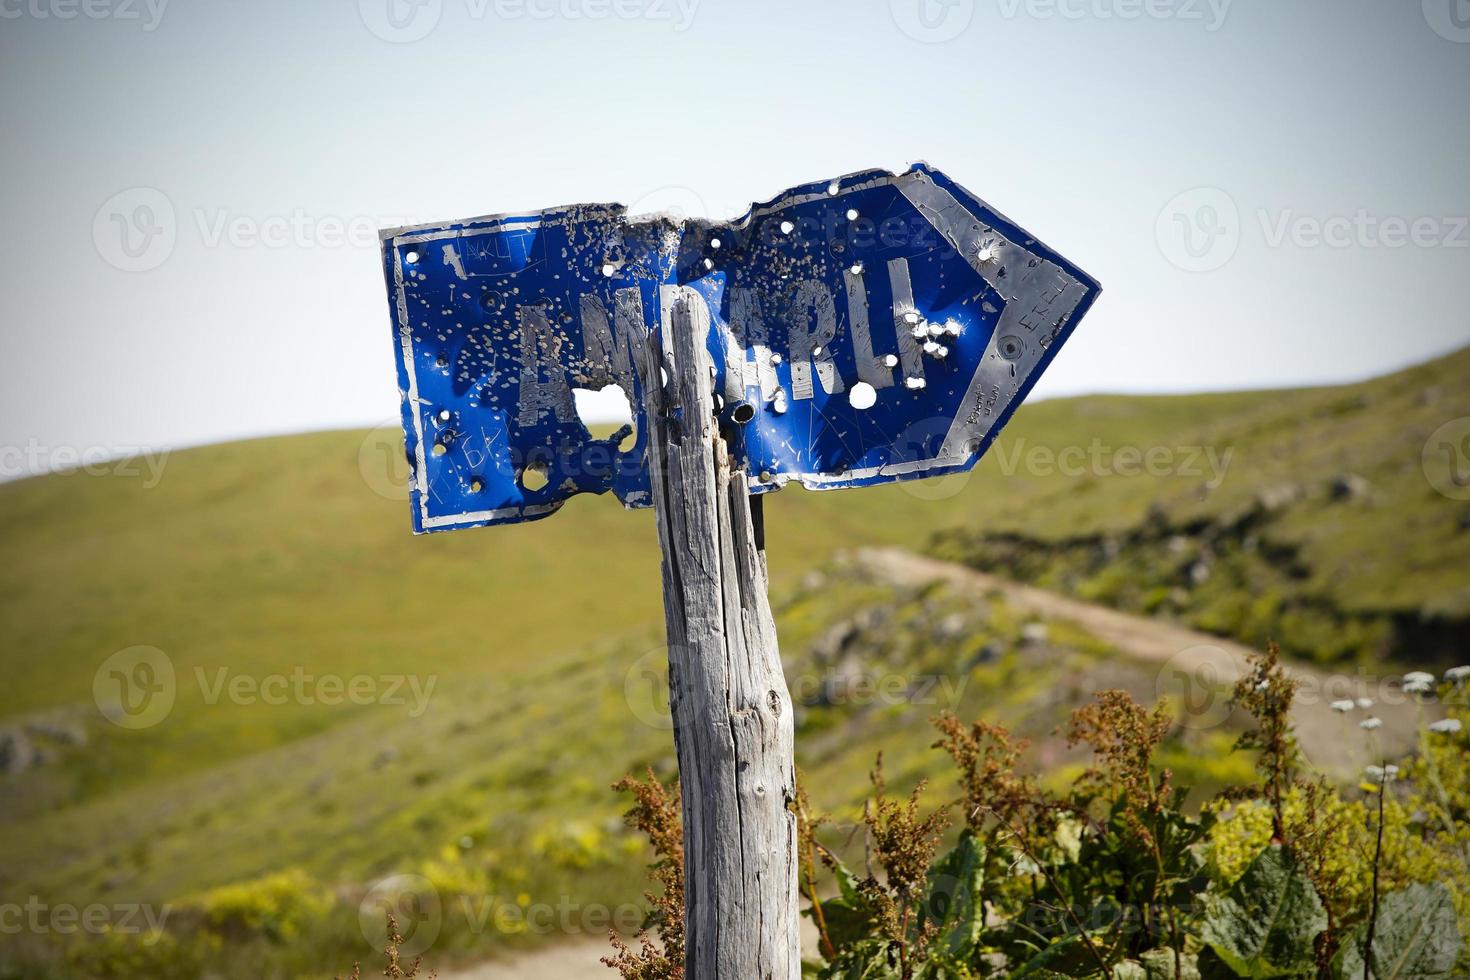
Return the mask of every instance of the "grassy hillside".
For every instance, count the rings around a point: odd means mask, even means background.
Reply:
[[[622,801],[607,788],[613,776],[650,767],[669,776],[672,752],[658,667],[665,655],[652,632],[571,652],[553,653],[438,690],[420,718],[383,706],[296,741],[174,778],[160,778],[53,812],[12,819],[0,843],[5,893],[44,896],[47,903],[143,903],[171,910],[172,946],[133,949],[150,977],[210,969],[229,977],[317,976],[367,954],[357,915],[373,881],[405,874],[442,904],[445,928],[433,949],[436,964],[513,949],[539,937],[475,920],[488,903],[618,909],[636,908],[644,845],[617,820]],[[1075,775],[1080,763],[1052,731],[1097,686],[1126,687],[1144,699],[1154,694],[1154,674],[1072,626],[1016,614],[998,597],[981,604],[944,586],[896,589],[839,562],[788,589],[777,611],[797,713],[799,758],[817,801],[838,816],[837,833],[855,820],[867,773],[882,748],[895,781],[938,777],[939,792],[950,792],[946,765],[925,747],[934,739],[929,719],[942,710],[1000,720],[1038,740],[1038,756],[1054,782]],[[1234,781],[1249,772],[1243,756],[1203,768],[1196,760],[1225,754],[1232,737],[1227,730],[1184,732],[1170,743],[1170,762],[1205,786]],[[89,977],[61,966],[63,938],[43,936],[0,947],[0,977]],[[210,945],[216,918],[227,941]],[[22,792],[42,771],[11,783]]]
[[[1125,478],[1099,473],[1013,484],[1004,504],[990,506],[966,531],[934,540],[936,554],[1120,607],[1172,618],[1258,647],[1274,637],[1294,656],[1326,662],[1390,660],[1420,664],[1463,660],[1470,617],[1470,486],[1453,482],[1470,474],[1470,350],[1463,350],[1437,361],[1366,383],[1342,387],[1261,394],[1171,428],[1160,443],[1134,439],[1143,452],[1162,445],[1179,461],[1197,449],[1230,462],[1219,482],[1188,475]]]
[[[586,497],[539,524],[412,538],[405,502],[380,495],[371,467],[380,447],[364,432],[336,432],[223,445],[172,454],[156,487],[135,476],[58,475],[0,486],[0,618],[7,626],[0,664],[8,678],[0,725],[0,892],[68,902],[167,902],[186,921],[241,900],[211,890],[243,882],[247,902],[300,892],[302,941],[281,945],[245,916],[245,944],[220,955],[244,976],[305,975],[362,953],[355,904],[376,876],[411,870],[444,891],[620,903],[638,894],[636,848],[619,827],[608,783],[630,767],[666,764],[672,753],[654,693],[661,658],[658,556],[650,515]],[[1305,657],[1437,656],[1441,637],[1463,637],[1470,603],[1470,505],[1436,492],[1420,463],[1425,440],[1443,422],[1470,415],[1470,350],[1364,385],[1298,391],[1154,398],[1088,397],[1026,407],[1001,443],[971,476],[847,493],[781,492],[767,503],[768,541],[785,656],[801,709],[800,755],[829,806],[854,798],[877,747],[888,749],[893,775],[926,773],[927,717],[943,706],[1010,719],[1040,737],[1088,690],[1112,684],[1152,693],[1151,677],[1066,623],[1039,631],[997,602],[982,610],[941,594],[896,593],[829,564],[835,550],[872,543],[924,548],[1067,590],[1255,640],[1269,631]],[[130,731],[103,720],[93,701],[94,680],[109,655],[140,644],[161,650],[175,672],[176,703],[157,725]],[[230,697],[226,684],[306,677],[309,691],[363,677],[375,697],[427,692],[427,704],[323,704],[323,699]],[[67,939],[50,933],[20,945],[0,936],[0,976],[90,976],[59,966]],[[1195,734],[1172,751],[1204,781],[1230,776],[1190,761],[1221,756],[1225,735]],[[488,950],[518,938],[452,924],[438,949]],[[831,679],[898,678],[897,694],[879,698],[833,692]],[[1036,762],[1062,774],[1069,757],[1043,736]],[[1128,449],[1170,464],[1131,476]]]

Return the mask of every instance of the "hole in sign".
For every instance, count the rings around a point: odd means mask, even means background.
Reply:
[[[849,401],[853,408],[860,410],[866,410],[872,407],[876,402],[877,394],[875,388],[867,382],[858,381],[849,388]]]
[[[533,463],[524,468],[520,475],[520,483],[525,490],[533,492],[544,489],[550,480],[545,463]]]
[[[625,391],[617,384],[609,384],[600,389],[574,388],[573,393],[574,404],[579,418],[590,432],[596,433],[610,429],[614,430],[611,434],[618,437],[617,448],[619,452],[629,452],[636,443],[636,433],[631,406]]]

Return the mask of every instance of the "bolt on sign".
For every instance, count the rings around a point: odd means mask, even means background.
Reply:
[[[394,327],[415,532],[534,520],[553,514],[572,494],[613,492],[626,507],[651,507],[642,365],[648,344],[670,352],[674,309],[687,309],[710,357],[715,403],[734,464],[748,473],[750,493],[762,494],[794,480],[813,490],[865,486],[968,470],[983,455],[1100,292],[1096,281],[937,170],[919,163],[904,173],[869,171],[794,188],[728,222],[629,215],[620,204],[590,204],[383,231],[382,254]],[[577,415],[573,391],[621,388],[633,410],[633,427],[596,439]]]

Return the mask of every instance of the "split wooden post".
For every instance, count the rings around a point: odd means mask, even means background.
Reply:
[[[768,596],[760,499],[748,495],[746,472],[733,466],[714,411],[711,362],[705,347],[707,332],[688,297],[672,297],[664,318],[664,345],[649,343],[643,353],[652,491],[660,541],[670,670],[670,698],[681,787],[686,871],[686,976],[693,980],[798,980],[800,973],[796,822],[789,805],[795,794],[792,705],[784,678]]]

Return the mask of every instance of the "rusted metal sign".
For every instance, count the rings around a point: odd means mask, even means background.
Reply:
[[[647,344],[666,345],[674,306],[689,308],[707,341],[718,411],[736,460],[746,464],[753,494],[796,480],[811,490],[862,486],[968,470],[983,454],[1099,293],[1094,280],[936,170],[917,164],[902,175],[875,170],[795,188],[729,222],[629,216],[621,205],[584,205],[387,230],[381,243],[395,334],[416,532],[537,519],[553,513],[573,494],[612,491],[628,507],[650,506],[642,366]],[[620,387],[633,409],[634,430],[594,439],[577,414],[573,392]]]

